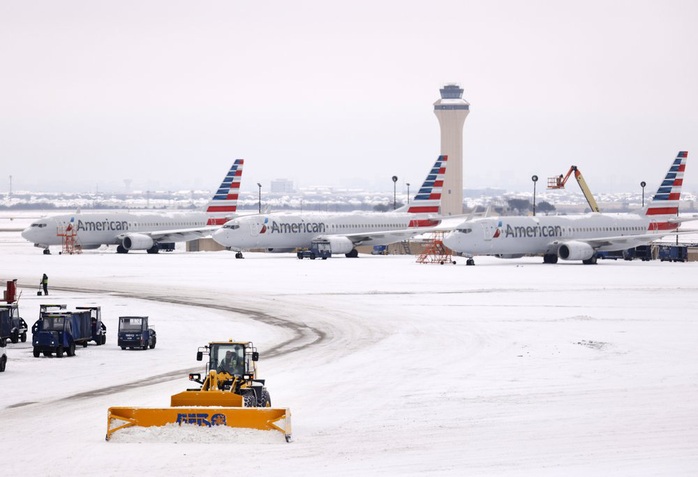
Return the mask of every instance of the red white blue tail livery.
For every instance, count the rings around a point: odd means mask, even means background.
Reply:
[[[207,207],[206,212],[209,216],[207,225],[222,225],[236,214],[244,162],[244,159],[236,159],[234,163]]]

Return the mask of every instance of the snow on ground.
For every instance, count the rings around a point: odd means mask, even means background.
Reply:
[[[30,325],[37,317],[39,303],[100,304],[108,330],[107,345],[78,348],[76,358],[33,358],[30,343],[9,344],[7,372],[0,374],[0,436],[7,475],[124,475],[139,470],[155,474],[194,475],[202,472],[252,472],[258,475],[307,475],[325,471],[340,475],[692,475],[698,474],[698,346],[696,263],[601,261],[596,267],[572,263],[545,265],[538,259],[504,260],[477,258],[478,266],[417,264],[414,257],[387,256],[298,261],[293,255],[249,254],[237,261],[231,252],[115,255],[114,250],[45,256],[13,232],[0,233],[0,280],[17,278],[22,289],[21,312]],[[267,381],[274,405],[292,410],[294,441],[287,445],[280,434],[238,430],[174,429],[136,429],[104,442],[108,406],[168,406],[170,395],[190,387],[186,372],[203,368],[195,359],[196,349],[210,340],[250,339],[259,347],[261,374]],[[155,350],[123,351],[115,345],[118,315],[148,315],[159,336]],[[39,279],[44,271],[50,278],[50,297],[36,297]]]

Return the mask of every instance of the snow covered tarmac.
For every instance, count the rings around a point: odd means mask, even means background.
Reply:
[[[260,475],[307,475],[325,471],[340,475],[691,475],[698,473],[698,347],[696,263],[602,261],[596,266],[567,263],[543,265],[540,259],[503,260],[478,258],[476,267],[416,264],[414,258],[397,256],[301,261],[290,255],[247,254],[243,261],[226,252],[116,255],[113,251],[46,256],[13,233],[0,233],[0,280],[18,278],[22,291],[21,312],[31,326],[46,299],[35,296],[41,273],[50,275],[51,302],[101,305],[109,332],[106,346],[78,348],[76,358],[33,358],[29,343],[8,345],[8,370],[0,376],[0,435],[7,475],[121,475],[139,470],[159,474],[196,475],[204,468],[216,472],[256,472]],[[253,340],[261,353],[260,367],[276,406],[289,407],[293,414],[294,443],[284,444],[283,438],[236,435],[163,436],[160,442],[146,436],[104,442],[108,406],[167,406],[170,395],[191,386],[185,372],[201,368],[195,358],[196,348],[209,341],[230,338]],[[156,350],[123,352],[115,345],[117,316],[147,314],[159,335]],[[152,385],[128,385],[146,380]]]

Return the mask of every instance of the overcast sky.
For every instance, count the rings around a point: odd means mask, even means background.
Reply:
[[[215,189],[234,158],[246,159],[242,190],[253,190],[278,178],[292,179],[297,186],[332,185],[392,190],[391,175],[399,176],[398,186],[420,183],[440,151],[439,127],[432,108],[444,83],[457,81],[472,109],[464,127],[464,187],[530,191],[532,173],[544,178],[566,172],[572,164],[579,166],[593,191],[635,191],[642,179],[655,188],[678,150],[690,150],[685,187],[698,191],[698,3],[694,1],[412,1],[192,1],[0,0],[0,192],[7,192],[12,174],[14,190],[124,191],[127,178],[137,190]]]

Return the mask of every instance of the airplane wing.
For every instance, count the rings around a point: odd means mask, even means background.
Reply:
[[[657,233],[649,233],[608,237],[598,238],[578,238],[572,239],[572,241],[585,243],[597,250],[603,250],[608,251],[621,250],[635,247],[641,245],[646,245],[668,235],[675,235],[697,233],[694,231],[685,230],[687,231],[669,231]],[[550,243],[554,246],[558,246],[571,240],[557,240]]]
[[[212,232],[218,230],[221,226],[203,226],[203,227],[180,229],[162,230],[150,232],[138,232],[138,234],[147,236],[153,239],[153,241],[162,243],[171,242],[178,242],[187,241],[210,236]],[[128,235],[130,235],[127,232],[116,237],[121,240]]]
[[[348,234],[342,235],[352,241],[356,245],[385,245],[406,240],[424,232],[423,231],[411,230],[399,230],[395,231],[389,231]]]

